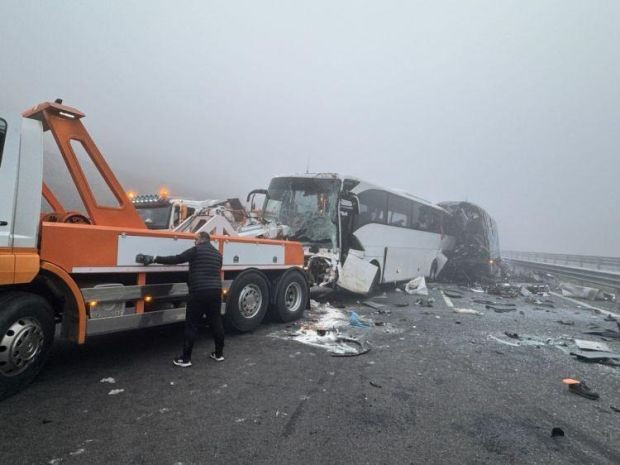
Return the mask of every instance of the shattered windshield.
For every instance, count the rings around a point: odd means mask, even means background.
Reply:
[[[142,218],[146,225],[150,229],[168,229],[169,225],[170,214],[172,206],[170,205],[163,205],[159,206],[142,206],[136,207],[138,213]]]
[[[340,182],[336,179],[300,178],[276,178],[271,181],[263,210],[263,219],[290,227],[289,238],[308,243],[330,245],[335,248],[337,243],[337,201]]]

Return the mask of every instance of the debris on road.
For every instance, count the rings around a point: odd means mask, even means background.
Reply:
[[[354,311],[352,311],[349,318],[349,322],[351,326],[361,328],[367,328],[372,326],[373,324],[372,322],[365,319],[361,317]]]
[[[460,291],[452,289],[446,289],[442,291],[445,296],[452,298],[462,298],[464,294]]]
[[[564,431],[561,428],[557,427],[553,427],[551,432],[551,436],[552,438],[559,437],[564,437],[565,435]]]
[[[370,381],[369,384],[374,387],[377,388],[382,388],[382,386],[372,381]]]
[[[481,315],[483,315],[483,313],[473,309],[463,308],[453,308],[453,310],[455,313],[462,314]]]
[[[489,287],[487,290],[488,293],[491,294],[502,296],[502,297],[513,298],[517,297],[520,293],[521,288],[506,282],[496,283]]]
[[[106,383],[115,384],[116,382],[116,380],[112,377],[108,377],[106,378],[102,378],[100,381],[100,383]]]
[[[562,282],[559,287],[563,296],[591,300],[608,300],[615,301],[615,295],[607,293],[597,288],[576,285],[576,284]]]
[[[584,340],[579,339],[575,339],[574,341],[577,347],[582,350],[606,352],[611,352],[607,344],[601,342]]]
[[[422,276],[415,278],[407,283],[405,287],[405,292],[411,295],[417,295],[428,296],[428,289],[426,285],[425,278]]]
[[[581,396],[590,400],[599,400],[599,394],[588,387],[584,381],[580,381],[570,378],[563,379],[563,383],[568,385],[568,390],[572,393]]]
[[[386,306],[385,304],[377,303],[370,300],[365,300],[367,301],[363,301],[363,304],[374,309],[380,309]]]
[[[491,309],[495,311],[497,313],[504,313],[513,311],[517,310],[515,306],[497,305],[488,305],[488,304],[484,307],[487,309]]]
[[[108,392],[108,395],[117,395],[124,392],[126,390],[122,389],[113,389]]]
[[[512,339],[519,339],[519,337],[518,333],[514,332],[510,332],[506,331],[503,333],[508,337]]]
[[[600,363],[606,365],[616,366],[620,366],[620,364],[614,360],[620,360],[620,353],[616,353],[601,351],[575,351],[570,354],[576,356],[578,360],[586,362],[591,362]]]
[[[435,299],[431,297],[425,298],[426,297],[421,297],[417,299],[416,298],[415,304],[419,306],[426,307],[433,307],[433,303],[435,302]]]
[[[568,326],[574,326],[575,324],[575,322],[571,320],[566,320],[568,321],[562,320],[557,320],[557,323]]]

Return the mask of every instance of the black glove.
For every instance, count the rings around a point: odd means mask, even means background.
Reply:
[[[152,264],[154,261],[154,256],[150,255],[138,254],[135,259],[136,263],[140,263],[146,266],[147,265]]]

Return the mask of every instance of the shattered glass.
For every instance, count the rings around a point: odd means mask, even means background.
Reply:
[[[289,238],[306,243],[328,245],[335,249],[337,245],[337,206],[339,187],[339,181],[335,179],[313,178],[274,178],[270,184],[263,211],[264,220],[286,225],[290,228]]]

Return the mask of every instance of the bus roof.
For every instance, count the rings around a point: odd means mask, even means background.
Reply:
[[[401,197],[416,201],[429,207],[440,210],[447,213],[447,210],[436,204],[415,195],[411,194],[404,190],[395,188],[391,188],[375,184],[355,176],[343,175],[336,173],[303,173],[305,174],[283,175],[274,176],[274,178],[301,178],[324,179],[350,180],[355,181],[358,183],[353,190],[360,190],[375,189],[385,191]]]

